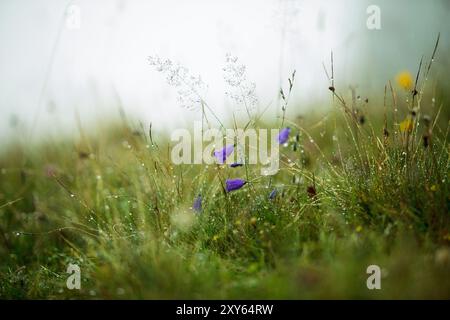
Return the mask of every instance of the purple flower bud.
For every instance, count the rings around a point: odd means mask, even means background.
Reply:
[[[223,149],[216,151],[214,151],[214,157],[216,157],[218,163],[221,164],[225,163],[226,159],[234,150],[234,146],[232,145],[227,145],[229,146],[225,146]]]
[[[200,213],[202,210],[202,199],[201,195],[198,195],[194,200],[193,206],[193,210],[198,213]]]
[[[246,184],[246,181],[241,179],[227,179],[226,182],[226,191],[229,192],[240,189],[242,187]]]
[[[286,127],[281,130],[278,137],[279,144],[283,144],[287,142],[289,138],[289,136],[291,129],[288,127]]]
[[[275,198],[278,192],[279,191],[275,188],[276,189],[273,189],[269,195],[269,199],[272,200]]]
[[[241,163],[234,163],[230,165],[231,168],[243,166],[243,164]]]

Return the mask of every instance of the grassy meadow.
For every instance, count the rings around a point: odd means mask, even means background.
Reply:
[[[289,141],[280,148],[280,170],[275,176],[261,176],[259,165],[246,165],[234,168],[224,165],[174,165],[171,161],[169,136],[152,130],[130,117],[123,116],[120,121],[99,124],[95,130],[80,129],[76,137],[42,141],[32,145],[20,140],[9,144],[0,156],[0,299],[276,299],[408,299],[425,298],[450,299],[449,130],[448,94],[444,86],[446,79],[440,79],[441,86],[424,81],[425,65],[418,80],[408,73],[401,74],[375,93],[370,101],[341,89],[337,83],[321,89],[330,93],[330,106],[322,111],[309,111],[297,116],[284,116],[271,122],[258,117],[237,120],[238,127],[269,128],[291,127]],[[81,269],[81,290],[69,290],[66,286],[68,263],[78,264]],[[381,290],[369,290],[366,285],[368,265],[379,265],[382,271]],[[225,179],[244,178],[249,182],[238,190],[226,192]],[[202,198],[201,210],[194,210],[193,203],[199,194]],[[288,115],[295,114],[296,105],[287,105]],[[228,128],[236,124],[224,121]],[[284,92],[280,100],[288,100]]]

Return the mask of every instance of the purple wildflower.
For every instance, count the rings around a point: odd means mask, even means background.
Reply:
[[[278,137],[279,144],[283,144],[287,142],[288,140],[291,129],[288,127],[286,127],[281,130]]]
[[[276,188],[272,190],[269,195],[269,199],[272,200],[275,198],[278,192],[278,191]]]
[[[241,163],[234,163],[230,165],[231,168],[243,166],[243,164]]]
[[[240,188],[246,184],[246,181],[241,179],[227,179],[226,182],[226,191],[229,192],[240,189]]]
[[[234,150],[234,146],[232,145],[227,145],[229,146],[225,146],[223,149],[216,151],[214,151],[214,158],[215,156],[219,164],[223,164],[226,160],[226,159]]]
[[[200,213],[202,210],[202,198],[200,194],[194,199],[193,208],[193,210],[198,213]]]

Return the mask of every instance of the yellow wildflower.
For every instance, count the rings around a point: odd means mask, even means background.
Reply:
[[[356,228],[356,232],[360,233],[362,230],[363,229],[361,225],[358,225]]]
[[[413,129],[413,123],[412,119],[408,118],[407,118],[399,124],[400,133],[401,132],[411,132]]]
[[[413,82],[411,74],[407,71],[403,71],[397,75],[397,82],[401,88],[402,87],[405,90],[412,90],[413,86]]]

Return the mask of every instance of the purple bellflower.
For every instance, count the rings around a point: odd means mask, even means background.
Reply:
[[[291,129],[288,127],[286,127],[281,130],[278,137],[279,144],[283,144],[287,142],[289,138],[289,136]]]
[[[246,184],[246,181],[241,179],[227,179],[226,182],[226,191],[229,192],[240,189],[241,188]]]
[[[218,163],[221,164],[225,163],[226,159],[234,150],[234,146],[233,145],[229,145],[220,150],[214,151],[214,156],[217,160]]]

